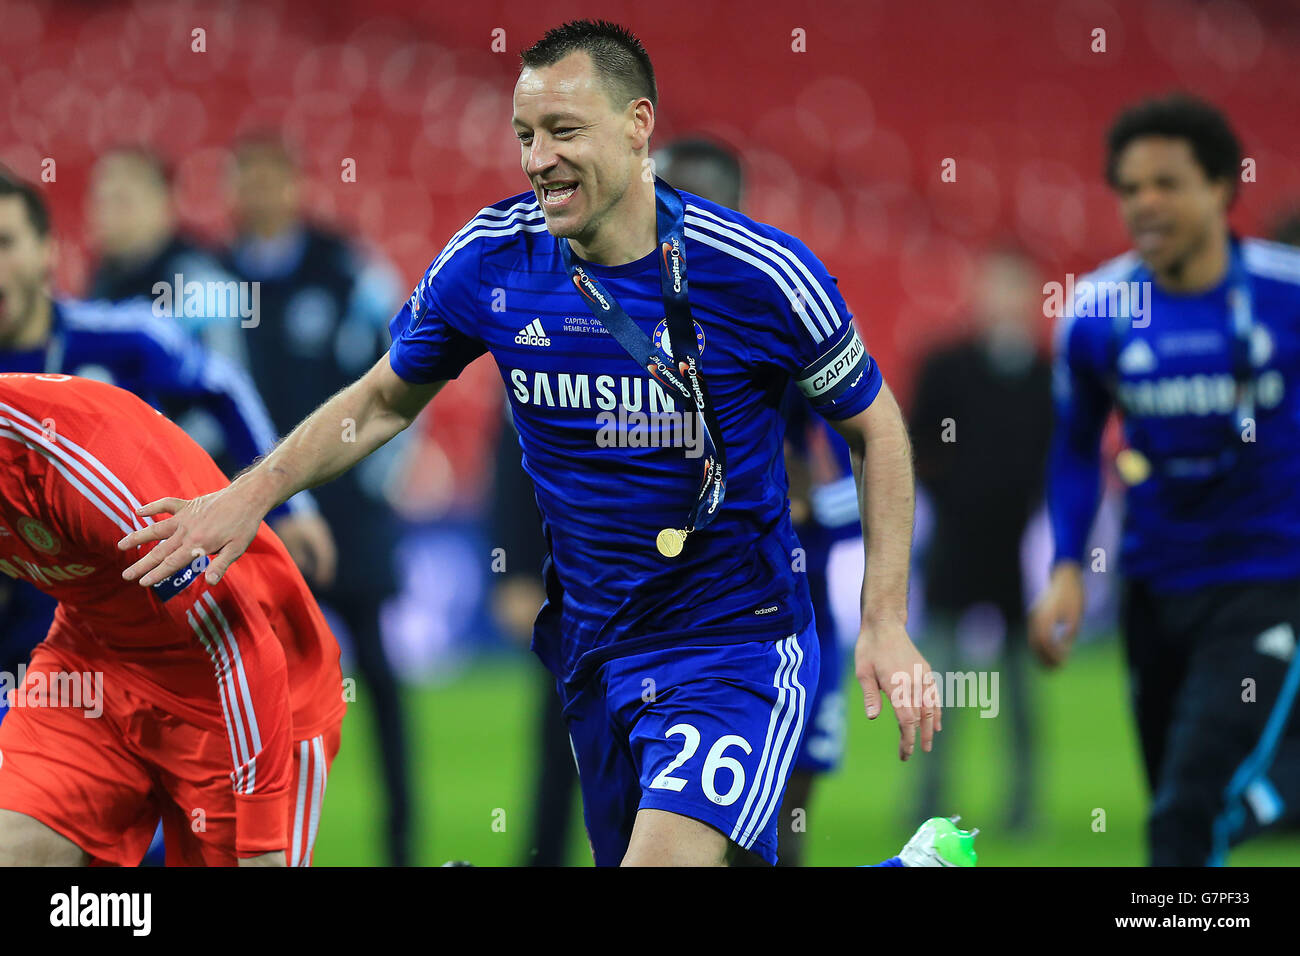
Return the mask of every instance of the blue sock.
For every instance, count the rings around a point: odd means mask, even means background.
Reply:
[[[866,865],[866,866],[883,867],[902,867],[904,864],[899,856],[895,856],[890,858],[887,860],[877,864]]]

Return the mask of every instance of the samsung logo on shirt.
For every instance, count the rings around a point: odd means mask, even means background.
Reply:
[[[626,376],[598,375],[539,372],[531,373],[523,369],[513,369],[510,373],[511,390],[514,398],[521,404],[557,408],[599,409],[611,411],[621,406],[630,411],[640,411],[646,403],[650,412],[676,410],[675,399],[656,381],[643,376]]]
[[[1222,373],[1213,375],[1194,375],[1163,377],[1140,382],[1120,384],[1117,390],[1118,402],[1127,414],[1145,417],[1201,416],[1230,414],[1237,408],[1237,383],[1231,374]],[[1260,375],[1255,384],[1255,401],[1262,409],[1276,408],[1283,399],[1285,387],[1282,374],[1274,369]]]
[[[25,560],[16,554],[7,559],[0,558],[0,572],[12,578],[19,579],[25,576],[37,585],[51,586],[57,583],[70,582],[94,573],[97,569],[92,566],[80,564],[41,566]]]

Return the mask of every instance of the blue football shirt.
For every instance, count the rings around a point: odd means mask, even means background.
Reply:
[[[106,382],[128,390],[155,407],[172,406],[171,410],[203,409],[212,416],[221,434],[225,452],[241,467],[272,451],[278,439],[269,415],[247,372],[230,359],[202,345],[175,322],[155,315],[148,300],[132,300],[121,303],[60,298],[52,300],[52,324],[49,340],[38,347],[23,349],[0,348],[0,372],[59,372]],[[317,510],[312,494],[303,491],[270,513],[272,519]]]
[[[1121,555],[1125,574],[1163,592],[1184,592],[1224,582],[1271,581],[1300,578],[1300,392],[1294,385],[1300,378],[1300,250],[1251,238],[1232,241],[1232,252],[1249,292],[1253,316],[1246,348],[1254,399],[1253,422],[1237,422],[1238,399],[1230,315],[1231,274],[1202,294],[1176,295],[1163,290],[1133,252],[1106,263],[1080,281],[1074,308],[1057,325],[1054,378],[1056,426],[1050,460],[1048,494],[1057,558],[1091,563],[1083,551],[1098,501],[1101,434],[1112,407],[1121,411],[1126,439],[1153,464],[1148,477],[1128,489]],[[1146,290],[1145,314],[1130,321],[1100,300],[1123,287]],[[1227,462],[1198,480],[1185,480],[1165,466],[1171,461],[1216,461]]]
[[[664,644],[715,644],[781,638],[804,629],[811,617],[806,581],[791,567],[798,544],[790,523],[783,455],[782,396],[791,377],[824,416],[841,420],[867,409],[882,387],[881,373],[863,345],[834,279],[802,243],[778,230],[684,192],[689,294],[703,371],[724,437],[729,473],[725,502],[713,523],[689,536],[682,555],[666,559],[654,547],[660,529],[683,527],[702,480],[702,460],[666,443],[685,432],[646,426],[688,411],[625,352],[590,311],[570,279],[538,203],[531,191],[485,208],[451,239],[392,322],[391,366],[404,381],[426,383],[455,378],[467,364],[487,351],[495,357],[511,403],[526,470],[532,478],[551,551],[544,570],[549,596],[535,627],[534,649],[556,676],[575,683],[606,658]],[[669,351],[656,252],[618,267],[582,262],[657,346]]]

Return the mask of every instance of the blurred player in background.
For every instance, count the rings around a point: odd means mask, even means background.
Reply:
[[[236,146],[232,194],[237,237],[229,253],[229,265],[241,280],[260,283],[260,323],[245,331],[249,369],[278,429],[287,431],[310,413],[321,399],[345,387],[387,351],[387,322],[402,294],[391,268],[341,235],[306,220],[302,211],[302,174],[285,144],[275,136],[258,136]],[[320,507],[338,542],[338,568],[331,580],[315,581],[318,600],[342,619],[375,716],[388,809],[386,845],[389,865],[410,865],[413,839],[407,734],[401,688],[383,645],[380,618],[381,606],[399,587],[393,555],[398,528],[386,494],[399,448],[396,443],[316,493]],[[344,437],[347,425],[339,421],[336,431]]]
[[[124,538],[121,547],[164,541],[127,571],[145,587],[171,575],[193,549],[216,556],[207,574],[217,580],[245,549],[259,514],[296,491],[335,478],[406,427],[447,381],[488,350],[499,361],[552,549],[545,572],[548,599],[535,629],[534,648],[558,679],[579,769],[588,833],[599,865],[700,865],[777,858],[777,811],[808,716],[807,691],[817,681],[819,657],[806,581],[790,567],[798,543],[789,522],[779,406],[791,377],[849,441],[861,486],[862,518],[870,526],[856,662],[868,717],[878,716],[884,693],[894,698],[901,760],[914,754],[917,729],[927,752],[941,723],[932,674],[905,631],[912,506],[911,468],[902,417],[826,268],[795,238],[645,175],[658,95],[650,62],[638,39],[613,24],[578,20],[553,30],[526,52],[515,91],[513,124],[531,190],[486,208],[448,243],[393,321],[394,347],[363,378],[319,407],[265,461],[222,491],[180,504],[176,515]],[[627,412],[669,402],[708,422],[698,456],[633,440],[624,428],[602,445],[598,403]],[[339,441],[338,421],[356,421],[356,442]],[[679,328],[670,346],[661,337],[666,314]]]
[[[35,186],[0,175],[0,370],[75,374],[115,383],[162,409],[204,409],[221,428],[222,443],[238,467],[247,465],[275,445],[274,427],[245,372],[185,335],[170,319],[155,317],[149,303],[141,301],[116,306],[52,296],[49,289],[55,251],[48,211]],[[4,653],[0,667],[19,664],[47,629],[55,611],[49,598],[22,584],[6,581],[0,588],[0,646]],[[310,495],[292,498],[268,517],[299,564],[322,572],[333,563],[333,541]]]
[[[228,481],[202,449],[156,410],[118,387],[60,374],[0,372],[0,572],[40,588],[59,600],[56,619],[12,691],[14,708],[0,730],[0,865],[137,865],[142,859],[161,816],[171,865],[308,865],[317,835],[329,766],[337,751],[344,710],[338,646],[286,550],[264,523],[259,528],[244,563],[215,586],[205,579],[203,554],[148,591],[123,581],[122,572],[137,556],[116,547],[122,533],[151,525],[138,506],[169,489],[196,496],[225,486]]]
[[[156,300],[156,283],[175,284],[179,275],[183,282],[223,283],[234,279],[221,265],[217,253],[204,247],[197,239],[179,232],[173,204],[169,171],[160,157],[145,147],[120,147],[101,154],[92,171],[88,194],[87,223],[97,255],[85,298],[119,303],[134,299]],[[210,349],[242,363],[245,359],[239,312],[232,310],[224,315],[220,307],[209,312],[206,297],[200,308],[179,310],[172,320],[186,332],[200,337]],[[188,421],[179,422],[220,462],[220,451],[205,443]]]
[[[821,659],[820,677],[811,694],[808,728],[797,755],[780,815],[780,866],[802,866],[808,812],[815,776],[835,770],[843,757],[845,724],[843,696],[840,691],[842,656],[830,604],[828,564],[831,547],[838,542],[862,537],[857,491],[848,445],[819,414],[793,383],[787,389],[784,406],[786,438],[785,459],[790,485],[789,494],[793,526],[804,553],[799,569],[806,572]],[[739,212],[743,193],[743,172],[737,155],[708,139],[691,138],[672,142],[654,154],[657,172],[677,187]]]
[[[740,157],[732,150],[710,139],[699,137],[691,137],[673,141],[652,153],[656,174],[668,179],[680,188],[701,196],[735,211],[740,211],[744,190],[744,180]]]
[[[1028,523],[1042,502],[1051,425],[1050,365],[1039,353],[1037,322],[1042,316],[1042,279],[1035,263],[1022,251],[1010,246],[989,251],[980,261],[973,308],[974,336],[931,352],[920,365],[910,421],[918,483],[926,489],[933,509],[933,524],[924,564],[927,654],[941,673],[984,667],[960,638],[963,623],[998,644],[999,652],[982,656],[1001,665],[998,715],[1010,720],[1011,766],[1008,801],[1008,826],[1018,830],[1030,824],[1035,747],[1027,676],[1021,546]],[[945,759],[952,747],[952,740],[942,754],[935,754],[922,769],[921,815],[929,817],[943,811],[948,793]],[[948,723],[961,718],[948,700]]]
[[[1129,486],[1121,560],[1125,582],[1123,625],[1136,719],[1152,801],[1147,830],[1152,865],[1222,864],[1230,846],[1300,808],[1295,701],[1300,679],[1295,630],[1300,626],[1300,272],[1300,251],[1231,233],[1228,216],[1241,168],[1241,148],[1225,117],[1203,101],[1173,97],[1134,105],[1117,116],[1108,136],[1106,174],[1136,248],[1081,280],[1058,325],[1054,384],[1057,421],[1051,456],[1049,498],[1057,555],[1049,588],[1032,612],[1030,641],[1049,667],[1065,662],[1079,624],[1086,569],[1102,570],[1106,556],[1083,553],[1098,497],[1100,436],[1112,406],[1122,415],[1125,442],[1115,464]]]

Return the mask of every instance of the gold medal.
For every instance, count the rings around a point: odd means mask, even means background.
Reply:
[[[656,547],[663,556],[673,558],[679,555],[683,550],[687,532],[672,528],[665,528],[658,533],[656,540]]]
[[[1131,486],[1135,486],[1147,480],[1151,472],[1151,465],[1147,458],[1139,452],[1131,448],[1125,448],[1116,455],[1115,464],[1118,472],[1125,483]]]

